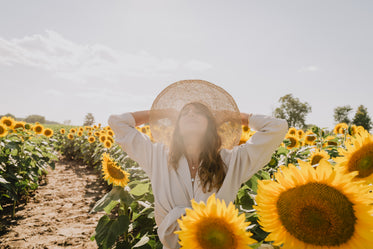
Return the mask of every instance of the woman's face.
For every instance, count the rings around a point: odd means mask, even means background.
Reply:
[[[196,107],[193,105],[188,105],[181,111],[180,116],[179,123],[179,127],[181,135],[185,138],[189,138],[193,137],[198,138],[203,138],[208,126],[208,120],[206,116]]]

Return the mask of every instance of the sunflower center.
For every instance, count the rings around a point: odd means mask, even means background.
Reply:
[[[332,187],[321,183],[312,182],[307,184],[290,189],[280,194],[277,204],[277,209],[281,222],[289,233],[301,241],[310,244],[320,246],[338,246],[348,241],[352,236],[354,232],[356,220],[352,204],[343,193]]]
[[[208,219],[201,220],[198,230],[197,239],[202,248],[231,249],[236,248],[237,242],[232,231],[228,227],[230,226],[226,222],[218,218],[213,218],[209,217]]]
[[[294,138],[290,137],[289,139],[291,143],[290,144],[288,147],[290,148],[295,146],[296,144],[296,140]]]
[[[364,178],[372,174],[373,172],[373,143],[364,146],[352,154],[351,159],[350,157],[348,168],[350,172],[358,170],[359,174],[355,177],[360,178]]]
[[[323,160],[323,156],[317,155],[316,155],[312,158],[311,165],[319,164],[317,163],[319,163],[322,158]]]
[[[112,178],[119,179],[123,179],[124,177],[124,175],[122,171],[118,168],[114,166],[112,162],[108,162],[107,168],[109,173]]]
[[[316,136],[313,135],[309,135],[306,137],[307,141],[314,142],[312,141],[316,140]]]

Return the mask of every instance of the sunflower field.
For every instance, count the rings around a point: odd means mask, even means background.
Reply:
[[[212,196],[204,203],[192,202],[192,209],[187,209],[186,215],[178,220],[180,227],[179,235],[181,248],[367,248],[373,248],[373,135],[362,127],[340,123],[331,132],[315,126],[305,131],[291,126],[282,143],[273,154],[271,160],[249,180],[241,185],[234,202],[227,203]],[[137,163],[131,159],[115,141],[115,135],[110,127],[92,126],[62,127],[53,130],[46,128],[39,124],[23,124],[15,121],[8,117],[2,117],[0,124],[0,144],[1,148],[0,161],[0,200],[7,200],[15,203],[21,196],[26,196],[29,189],[36,188],[35,183],[45,170],[46,165],[53,165],[56,153],[60,153],[72,160],[77,160],[101,172],[102,179],[106,181],[110,189],[94,206],[90,212],[103,212],[90,239],[96,241],[98,248],[162,248],[154,218],[154,198],[149,178]],[[245,143],[256,132],[243,125],[240,144]],[[154,141],[148,124],[136,129],[147,135]]]
[[[57,159],[57,153],[52,144],[57,141],[53,137],[53,130],[38,123],[32,124],[16,121],[12,117],[3,116],[0,121],[0,202],[0,211],[3,210],[2,205],[7,205],[11,204],[13,206],[12,219],[14,215],[16,203],[22,199],[27,199],[29,192],[36,189],[40,180],[47,174],[46,169],[48,166],[53,168]]]

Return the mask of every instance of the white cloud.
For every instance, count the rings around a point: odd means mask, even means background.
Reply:
[[[50,30],[46,30],[46,35],[36,34],[18,39],[17,38],[7,40],[0,37],[0,64],[11,66],[18,64],[25,65],[42,69],[49,71],[62,78],[78,82],[89,82],[90,79],[94,78],[113,82],[123,78],[123,76],[129,76],[150,78],[159,76],[164,77],[183,66],[189,70],[206,70],[212,67],[209,64],[201,61],[194,60],[188,61],[184,64],[172,58],[160,58],[153,56],[146,51],[142,50],[133,54],[115,50],[100,44],[79,44],[65,38],[57,32]]]
[[[312,72],[321,70],[319,68],[319,67],[312,65],[308,66],[305,66],[298,70],[298,72]]]

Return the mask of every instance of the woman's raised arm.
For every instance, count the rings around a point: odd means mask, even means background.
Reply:
[[[153,143],[148,136],[142,133],[135,128],[136,126],[149,121],[149,111],[138,111],[136,112],[128,112],[117,114],[111,114],[108,119],[108,123],[111,128],[114,132],[115,140],[129,156],[131,158],[138,163],[142,167],[149,177],[151,177],[152,171],[153,162],[156,158],[162,154],[163,148],[161,144],[157,143]]]
[[[145,110],[141,111],[131,112],[132,116],[134,117],[136,126],[143,125],[141,124],[147,123],[149,122],[149,118],[150,112],[149,110]]]

